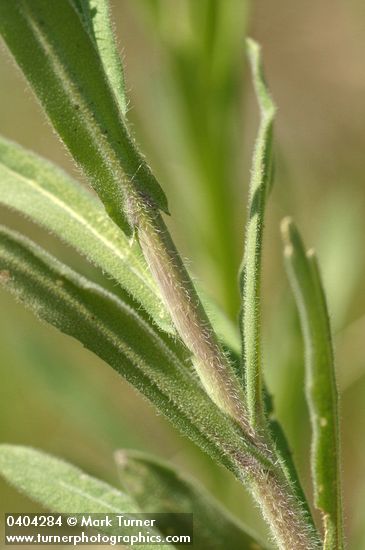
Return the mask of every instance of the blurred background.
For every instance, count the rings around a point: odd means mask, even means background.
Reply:
[[[363,513],[365,494],[365,422],[365,280],[364,276],[365,192],[364,185],[365,163],[365,4],[359,0],[308,2],[223,0],[113,0],[112,5],[118,39],[125,61],[131,107],[128,115],[136,135],[169,198],[172,215],[168,222],[185,259],[199,280],[232,319],[236,319],[239,303],[237,276],[242,251],[250,162],[259,117],[244,53],[244,40],[247,33],[262,44],[267,79],[278,109],[275,145],[275,184],[270,199],[265,236],[263,284],[263,328],[266,374],[278,416],[284,425],[308,494],[312,492],[309,480],[309,424],[303,392],[303,349],[296,313],[283,268],[279,228],[280,218],[289,214],[295,218],[308,247],[316,247],[326,287],[335,339],[336,363],[341,399],[345,525],[350,549],[365,549],[365,523]],[[112,370],[75,341],[38,322],[9,296],[0,292],[1,383],[0,388],[0,441],[31,445],[71,461],[92,474],[117,484],[112,454],[122,447],[145,450],[167,459],[196,476],[236,515],[265,534],[265,528],[249,497],[227,472],[213,465],[204,454],[182,437]],[[5,48],[0,50],[0,121],[2,134],[58,163],[79,177]],[[2,209],[0,221],[22,231],[74,268],[98,281],[102,276],[73,252],[35,226]],[[37,507],[0,482],[0,511],[35,511]]]

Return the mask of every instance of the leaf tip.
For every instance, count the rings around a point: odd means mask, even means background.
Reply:
[[[245,43],[246,41],[246,49],[249,56],[255,56],[259,55],[261,51],[261,47],[259,43],[251,37],[247,37]]]
[[[281,232],[283,241],[285,245],[289,245],[291,241],[290,237],[291,231],[294,226],[294,224],[293,220],[291,216],[287,216],[281,220],[280,227]]]
[[[246,38],[246,51],[251,67],[253,77],[253,81],[259,105],[262,112],[264,113],[267,120],[272,121],[276,112],[276,107],[273,101],[267,86],[264,75],[262,63],[261,49],[261,45],[252,38]]]
[[[312,249],[309,249],[306,253],[307,258],[310,260],[316,260],[316,253],[314,248],[310,248]]]

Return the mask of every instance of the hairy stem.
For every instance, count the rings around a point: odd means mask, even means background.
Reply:
[[[320,543],[312,522],[305,508],[295,494],[295,489],[286,478],[276,455],[261,433],[252,429],[244,403],[243,391],[237,378],[220,345],[197,295],[191,280],[160,214],[156,209],[142,201],[139,194],[130,204],[139,241],[145,256],[178,332],[185,344],[193,355],[194,363],[202,384],[213,401],[227,414],[236,420],[244,431],[267,459],[267,468],[254,457],[237,450],[231,450],[242,473],[241,481],[245,482],[249,487],[271,529],[273,537],[279,548],[286,550],[295,548],[301,550],[313,550],[319,548]]]
[[[133,215],[133,221],[137,231],[139,241],[152,273],[159,287],[163,299],[178,332],[183,341],[192,354],[195,368],[206,391],[219,408],[237,421],[246,433],[251,434],[244,405],[244,397],[242,389],[232,367],[224,353],[196,292],[194,286],[164,222],[158,210],[152,206],[146,204],[135,195],[132,207]]]
[[[268,472],[262,471],[258,471],[249,484],[252,493],[260,507],[264,518],[270,527],[273,538],[278,548],[285,550],[316,550],[321,548],[321,541],[305,508],[295,495],[294,489],[289,483],[280,469]]]

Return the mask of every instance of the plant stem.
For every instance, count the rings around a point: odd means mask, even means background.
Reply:
[[[276,454],[261,433],[252,429],[244,403],[243,391],[232,367],[222,349],[197,295],[194,286],[180,257],[159,211],[138,194],[130,196],[130,211],[141,247],[180,337],[193,355],[194,364],[202,384],[210,397],[224,412],[233,418],[267,458],[267,468],[254,457],[235,449],[227,451],[233,456],[241,471],[240,480],[248,484],[264,515],[269,524],[275,541],[280,549],[316,550],[320,544],[311,520],[303,505],[296,496],[295,491],[285,476]]]
[[[231,365],[224,353],[197,294],[191,279],[175,246],[164,222],[158,210],[141,199],[140,195],[135,194],[130,197],[130,203],[133,221],[142,250],[160,290],[162,298],[183,341],[192,354],[194,363],[202,384],[208,394],[221,410],[236,420],[246,433],[252,436],[252,431],[248,424],[244,401],[243,391]]]
[[[284,474],[280,468],[269,472],[259,471],[253,477],[249,483],[250,488],[253,495],[260,507],[264,518],[270,527],[273,538],[278,548],[282,550],[316,550],[321,548],[321,541],[309,515],[301,502],[297,499],[294,489],[285,478]]]

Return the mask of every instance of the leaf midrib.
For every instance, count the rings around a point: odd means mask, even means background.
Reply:
[[[132,273],[142,282],[144,286],[147,286],[152,293],[160,300],[156,292],[156,288],[151,284],[151,280],[143,274],[131,264],[128,262],[136,262],[136,258],[130,253],[124,254],[109,240],[98,232],[96,228],[92,226],[89,222],[76,211],[58,197],[46,190],[34,180],[19,173],[13,170],[6,165],[2,164],[3,169],[15,177],[21,179],[36,190],[39,193],[47,197],[52,202],[58,206],[89,231],[104,245],[124,263],[126,268]]]
[[[60,480],[55,483],[60,486],[65,488],[72,493],[76,494],[95,502],[102,506],[107,508],[111,511],[118,513],[122,513],[124,512],[109,504],[100,497],[95,497],[89,493],[75,487],[69,483]],[[115,493],[124,497],[128,496],[124,493],[120,492]]]

